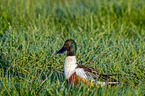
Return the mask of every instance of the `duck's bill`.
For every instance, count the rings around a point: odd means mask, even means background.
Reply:
[[[64,45],[60,50],[55,53],[64,53],[67,49],[68,48]]]

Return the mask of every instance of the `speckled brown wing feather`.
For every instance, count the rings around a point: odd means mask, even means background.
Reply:
[[[93,68],[89,67],[85,65],[81,65],[77,63],[78,64],[77,68],[83,68],[87,75],[91,75],[94,79],[98,79],[103,80],[103,81],[108,80],[110,81],[112,79],[109,77],[115,76],[119,76],[121,74],[111,74],[113,75],[108,74],[104,74],[100,73]],[[117,80],[112,80],[115,81]],[[110,79],[110,80],[109,80],[109,79]]]

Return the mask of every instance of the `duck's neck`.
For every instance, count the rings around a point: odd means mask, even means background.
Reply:
[[[76,52],[74,51],[67,51],[67,56],[75,56],[76,54]]]

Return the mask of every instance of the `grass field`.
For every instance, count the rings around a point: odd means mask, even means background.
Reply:
[[[1,96],[9,95],[12,96],[18,95],[23,96],[38,95],[42,96],[44,95],[48,95],[85,96],[89,95],[102,96],[145,96],[145,0],[0,0],[0,88]],[[66,84],[63,72],[63,66],[66,55],[66,53],[60,55],[55,53],[62,47],[65,40],[70,39],[68,38],[74,39],[77,43],[78,50],[77,51],[77,60],[80,64],[87,65],[96,69],[100,72],[110,74],[120,73],[121,75],[120,79],[121,84],[114,86],[107,85],[103,87],[97,86],[92,87],[86,85],[82,83],[77,86],[69,85]]]

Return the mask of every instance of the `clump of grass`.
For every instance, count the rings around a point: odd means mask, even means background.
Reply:
[[[111,0],[112,1],[104,0],[58,0],[55,1],[51,0],[1,0],[0,3],[0,67],[0,81],[1,86],[0,89],[2,95],[111,95],[128,95],[126,96],[135,95],[144,95],[144,82],[145,48],[145,17],[145,4],[144,0],[117,0],[119,1]],[[85,84],[81,84],[75,87],[72,85],[67,85],[64,78],[63,73],[63,64],[66,54],[56,55],[55,52],[61,47],[65,40],[70,38],[74,39],[77,43],[78,47],[77,56],[77,61],[82,64],[90,66],[96,69],[100,72],[110,74],[119,73],[122,75],[120,79],[121,84],[112,87],[108,85],[103,87],[96,86],[94,87],[86,86]]]

